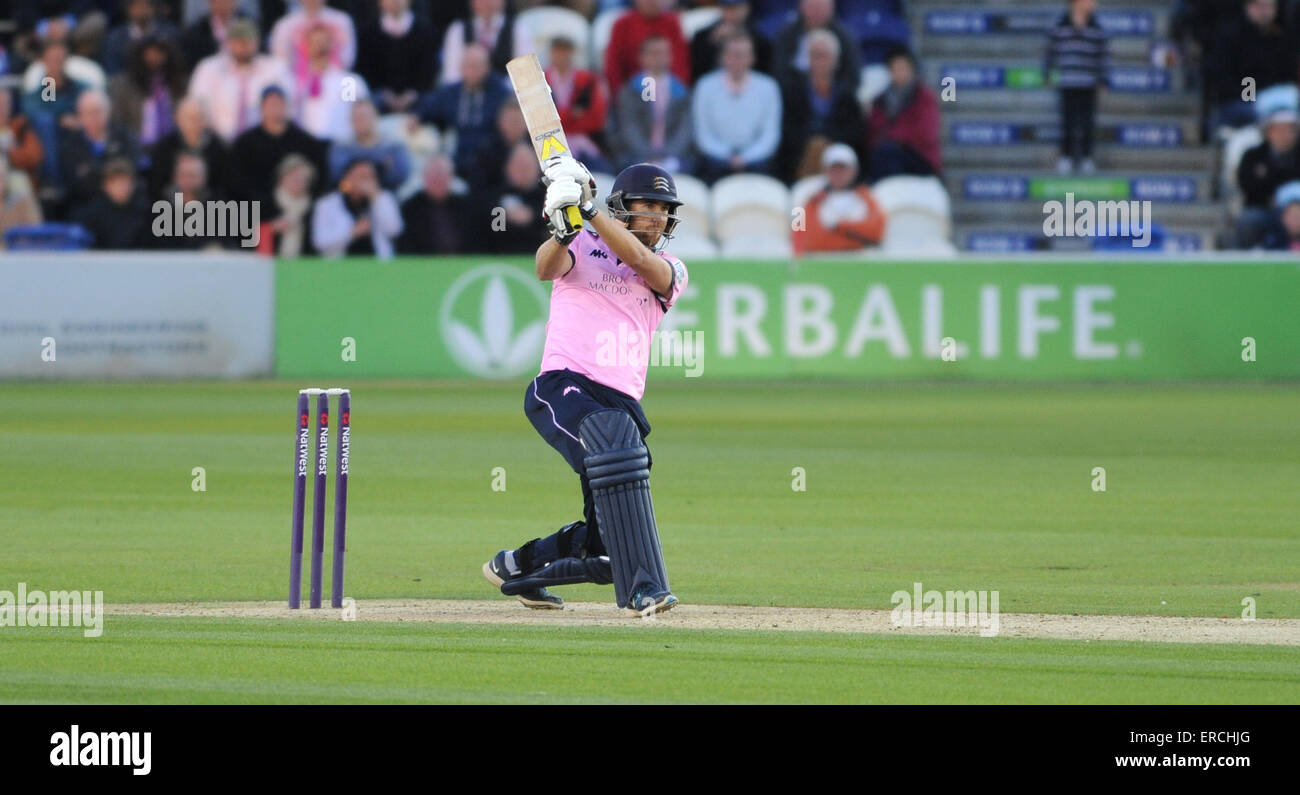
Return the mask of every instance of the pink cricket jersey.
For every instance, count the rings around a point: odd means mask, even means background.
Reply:
[[[585,229],[568,245],[575,263],[566,274],[554,280],[540,373],[567,368],[639,400],[643,395],[653,333],[688,283],[688,273],[682,261],[665,252],[659,253],[673,268],[673,281],[666,296],[658,296],[631,267],[618,261],[605,243],[589,229]]]

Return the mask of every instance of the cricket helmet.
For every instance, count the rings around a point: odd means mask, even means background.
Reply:
[[[606,199],[607,206],[612,217],[625,222],[633,215],[655,215],[659,214],[628,210],[628,204],[635,199],[666,202],[669,206],[665,227],[655,247],[656,251],[660,250],[672,236],[680,219],[675,210],[683,204],[678,198],[674,180],[668,171],[654,164],[640,163],[628,167],[618,174]]]

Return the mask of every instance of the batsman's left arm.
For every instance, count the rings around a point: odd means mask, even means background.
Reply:
[[[653,252],[638,240],[625,226],[599,210],[588,222],[616,256],[635,271],[653,291],[662,296],[666,295],[672,284],[673,276],[672,268],[666,260]]]

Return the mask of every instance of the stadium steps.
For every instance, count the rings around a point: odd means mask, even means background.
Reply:
[[[1040,228],[1044,217],[1044,202],[1036,200],[1007,200],[992,202],[955,198],[952,202],[953,221],[955,226],[987,224],[994,225],[1001,229],[1011,226],[1018,225]],[[1203,230],[1212,236],[1222,223],[1223,209],[1218,203],[1200,201],[1187,203],[1153,203],[1152,213],[1154,221],[1168,228],[1188,227]]]
[[[938,92],[942,88],[944,77],[953,76],[956,93],[955,101],[972,108],[985,109],[1055,112],[1059,95],[1055,89],[1041,87],[1041,60],[1016,60],[962,57],[951,59],[925,60],[921,67],[923,79]],[[1113,63],[1110,71],[1112,84],[1104,100],[1105,106],[1110,112],[1179,114],[1194,113],[1198,106],[1195,94],[1186,91],[1182,69],[1156,69],[1149,66],[1144,58],[1123,64]],[[1162,80],[1164,87],[1137,88],[1138,79],[1150,81],[1147,85],[1159,85]]]
[[[907,6],[907,14],[917,48],[928,57],[1026,57],[1041,60],[1046,40],[1046,30],[1065,9],[1065,3],[1035,3],[1014,1],[953,3],[949,1],[911,0]],[[1172,4],[1158,0],[1136,0],[1114,4],[1100,4],[1099,13],[1111,37],[1111,56],[1118,61],[1129,59],[1144,59],[1149,55],[1151,39],[1167,39],[1170,24]],[[972,33],[971,21],[979,17],[986,19],[983,33]],[[1119,26],[1106,24],[1106,18],[1120,20]]]
[[[968,107],[952,108],[960,112],[944,114],[941,124],[941,132],[944,141],[952,141],[952,129],[954,125],[977,123],[1059,127],[1059,115],[1054,112],[1016,113],[1003,111],[998,113],[978,113]],[[1177,114],[1143,114],[1139,116],[1123,114],[1106,110],[1097,114],[1097,132],[1123,125],[1157,125],[1176,128],[1181,132],[1182,141],[1196,141],[1198,137],[1196,118]],[[946,103],[953,106],[958,103]]]
[[[1088,189],[1088,184],[1115,181],[1131,181],[1145,179],[1188,181],[1195,187],[1195,194],[1179,201],[1202,200],[1211,198],[1215,175],[1198,172],[1174,173],[1162,173],[1148,169],[1145,173],[1125,170],[1111,171],[1100,170],[1091,175],[1077,175],[1063,176],[1050,169],[1022,169],[996,171],[985,168],[966,169],[953,167],[945,171],[944,180],[954,197],[964,196],[963,185],[968,179],[985,177],[990,178],[1013,177],[1035,182],[1051,183],[1074,182],[1086,184],[1075,193],[1081,193]],[[1055,198],[1054,194],[1043,198]],[[1000,197],[992,200],[1000,201]]]
[[[1151,200],[1154,220],[1167,227],[1190,227],[1211,234],[1222,224],[1223,206],[1211,198],[1212,176],[1204,173],[1137,173],[1129,171],[1100,172],[1089,177],[1064,177],[1050,171],[991,171],[983,169],[949,169],[943,180],[952,200],[954,224],[1019,224],[1041,227],[1044,201],[1064,199],[1065,190],[1073,190],[1077,199],[1120,200],[1149,198],[1128,191],[1140,181],[1173,181],[1188,185],[1192,190],[1187,200]],[[968,179],[1026,180],[1024,195],[1001,195],[985,198],[968,195],[966,188]],[[1090,186],[1098,191],[1112,185],[1119,194],[1088,193]],[[1041,191],[1041,196],[1034,193],[1035,186]]]
[[[959,73],[956,101],[941,102],[944,180],[952,201],[955,245],[964,250],[971,234],[1041,236],[1043,202],[1056,196],[1043,193],[1064,178],[1054,171],[1059,149],[1052,138],[1058,135],[1057,91],[1042,87],[1040,70],[1048,25],[1065,9],[1065,2],[1047,4],[1037,0],[912,0],[906,5],[924,80],[938,92],[943,75]],[[1156,70],[1149,59],[1153,43],[1167,38],[1172,4],[1159,0],[1102,3],[1100,8],[1111,42],[1111,81],[1121,81],[1101,101],[1094,158],[1100,168],[1090,179],[1128,181],[1128,186],[1111,182],[1112,195],[1151,200],[1154,218],[1172,238],[1210,248],[1227,224],[1227,211],[1214,194],[1218,158],[1212,146],[1199,145],[1198,98],[1186,85],[1180,68]],[[1159,192],[1128,197],[1128,188],[1176,187],[1177,198],[1162,199]],[[1087,249],[1092,241],[1048,240],[1051,248]],[[1163,125],[1178,130],[1180,145],[1159,145]],[[964,188],[969,177],[990,178],[969,196]],[[1102,195],[1076,194],[1076,198],[1106,198]],[[952,134],[961,125],[961,144]],[[1122,128],[1128,138],[1115,141]]]
[[[1069,238],[1046,238],[1042,231],[1041,212],[1037,225],[1025,223],[958,223],[953,225],[953,242],[960,250],[998,253],[1001,249],[971,247],[972,236],[982,236],[986,238],[1008,235],[1020,236],[1032,239],[1035,243],[1031,251],[1069,252],[1093,250],[1091,239]],[[1194,250],[1213,250],[1216,236],[1202,227],[1188,225],[1166,223],[1157,214],[1153,213],[1155,222],[1164,227],[1166,235],[1183,241],[1194,240]]]
[[[1132,173],[1140,171],[1190,173],[1211,173],[1217,166],[1218,160],[1213,150],[1207,147],[1145,148],[1101,144],[1096,147],[1095,158],[1099,170]],[[1051,143],[1027,143],[1003,146],[989,146],[945,145],[943,152],[945,166],[949,169],[964,169],[993,168],[1011,170],[1029,167],[1047,169],[1055,167],[1059,154],[1058,145]]]
[[[983,36],[965,35],[935,35],[919,33],[917,39],[926,57],[950,59],[965,57],[1012,58],[1019,60],[1030,58],[1042,59],[1046,36],[1039,34],[992,34]],[[1146,63],[1149,55],[1149,40],[1132,37],[1112,39],[1110,51],[1113,60],[1117,63]],[[913,31],[921,31],[917,21],[913,21]]]
[[[1052,115],[1054,119],[1057,113],[1058,93],[1053,90],[1006,90],[962,89],[958,83],[955,101],[943,103],[945,111],[960,103],[962,110],[974,113],[999,114],[1010,112],[1022,115]],[[1126,94],[1109,91],[1101,102],[1108,113],[1131,115],[1175,115],[1185,118],[1189,115],[1194,118],[1198,107],[1196,99],[1180,94]],[[941,80],[937,77],[927,85],[938,86]]]

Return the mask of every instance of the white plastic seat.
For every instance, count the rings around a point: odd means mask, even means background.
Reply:
[[[891,211],[907,207],[923,208],[945,217],[950,216],[950,201],[941,181],[936,177],[899,176],[882,179],[870,188],[884,210]]]
[[[784,240],[788,246],[791,223],[789,190],[780,182],[772,177],[750,174],[738,174],[719,180],[712,188],[715,236],[725,252],[745,244],[736,241],[741,238],[778,238]]]
[[[713,207],[715,221],[735,208],[747,206],[769,207],[784,215],[788,212],[790,205],[790,191],[784,184],[772,177],[758,174],[736,174],[722,179],[715,183],[712,189]]]
[[[872,187],[873,194],[888,215],[882,248],[889,253],[922,253],[931,250],[947,251],[937,241],[947,242],[950,247],[951,223],[950,200],[940,181],[935,177],[898,176],[881,180]]]
[[[826,176],[818,174],[814,174],[799,180],[794,184],[791,190],[791,201],[793,207],[804,207],[814,194],[823,189],[827,183]]]
[[[746,234],[735,236],[722,241],[720,254],[724,258],[787,259],[792,257],[793,251],[788,237],[779,237],[772,234],[769,226],[760,226],[746,230]]]
[[[692,260],[699,260],[716,259],[719,254],[719,248],[713,241],[703,236],[692,234],[686,234],[681,236],[676,236],[668,242],[666,249],[669,253],[685,261],[689,267]]]
[[[674,175],[678,196],[684,204],[677,210],[681,220],[678,228],[687,234],[711,240],[713,234],[712,213],[712,198],[710,190],[704,182],[695,177],[686,174]]]
[[[543,67],[548,68],[552,38],[563,35],[573,41],[575,46],[574,63],[577,68],[590,68],[590,24],[580,13],[567,8],[548,6],[540,6],[526,10],[518,15],[518,24],[523,24],[531,37],[534,49]]]
[[[948,238],[949,233],[947,219],[921,208],[905,208],[889,215],[880,249],[887,254],[924,255],[948,255],[956,252]]]
[[[770,207],[749,205],[736,207],[715,219],[715,237],[725,250],[730,241],[743,237],[773,237],[790,234],[791,220],[789,216]]]

